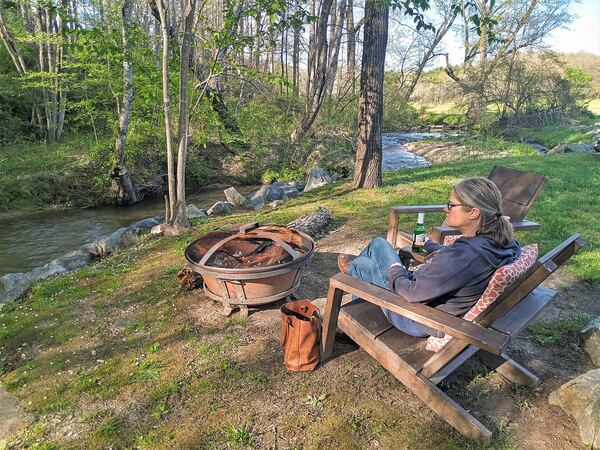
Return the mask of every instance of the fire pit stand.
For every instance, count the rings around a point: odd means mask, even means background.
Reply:
[[[300,284],[300,271],[310,263],[314,254],[314,241],[306,234],[283,226],[273,225],[260,226],[255,222],[241,226],[237,232],[214,231],[191,243],[186,249],[185,254],[191,268],[202,275],[204,282],[204,291],[208,297],[222,303],[224,315],[228,315],[237,307],[243,315],[247,315],[249,306],[268,304],[292,295]]]

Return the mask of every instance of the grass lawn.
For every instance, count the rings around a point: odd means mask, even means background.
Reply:
[[[195,327],[187,312],[195,297],[179,288],[176,273],[184,265],[183,250],[193,238],[216,226],[251,221],[286,223],[323,205],[332,211],[338,223],[347,223],[366,236],[385,235],[390,205],[444,203],[454,182],[468,176],[487,175],[496,163],[547,175],[548,183],[528,216],[544,225],[540,231],[520,234],[523,243],[538,242],[545,252],[576,231],[591,243],[565,267],[577,279],[600,282],[600,229],[596,222],[600,214],[600,160],[596,155],[570,154],[565,155],[505,158],[501,160],[479,159],[387,174],[384,188],[376,190],[351,190],[348,183],[338,183],[288,202],[278,210],[255,215],[241,214],[202,224],[179,238],[145,237],[140,244],[77,272],[36,284],[28,298],[0,309],[0,377],[6,388],[20,398],[25,409],[34,416],[34,421],[9,448],[237,448],[273,446],[273,435],[284,437],[280,448],[365,448],[376,439],[383,448],[485,448],[464,438],[423,407],[410,415],[398,404],[392,406],[376,392],[360,392],[360,380],[352,379],[353,361],[348,362],[346,374],[338,378],[328,374],[332,364],[309,374],[289,374],[283,367],[275,327],[265,344],[251,332],[252,320],[218,319],[210,326]],[[409,396],[396,380],[373,363],[365,362],[380,389],[393,389],[399,397]],[[491,448],[514,448],[514,444],[503,430],[496,430]],[[428,226],[441,223],[441,215],[427,215]],[[406,217],[404,225],[411,227],[415,219]]]
[[[90,206],[99,204],[106,200],[103,196],[111,185],[107,175],[109,171],[112,145],[107,139],[97,144],[89,136],[83,137],[71,137],[58,144],[13,144],[4,147],[0,153],[0,212],[11,210],[27,211],[51,205],[68,205],[74,203],[84,206]]]

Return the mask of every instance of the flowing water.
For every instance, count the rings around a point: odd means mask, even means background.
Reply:
[[[164,203],[160,201],[147,201],[141,204],[130,207],[111,207],[87,209],[53,209],[32,213],[0,216],[0,276],[9,273],[29,271],[102,236],[108,235],[120,228],[128,226],[136,221],[159,214],[164,214]],[[383,133],[383,171],[389,171],[401,168],[421,167],[430,165],[426,159],[406,151],[402,144],[409,141],[442,136],[435,133]],[[212,189],[187,196],[187,203],[203,208],[208,208],[217,201],[226,201],[222,189]],[[243,194],[250,192],[253,186],[237,188]]]
[[[0,216],[0,276],[9,273],[29,271],[100,237],[108,235],[122,227],[126,227],[136,221],[160,214],[164,214],[164,202],[151,200],[129,207],[108,207],[85,209],[53,209],[24,214]],[[208,208],[218,201],[226,201],[222,189],[212,189],[188,195],[186,199],[187,204],[193,204],[201,208]],[[253,188],[250,186],[237,189],[244,195]]]

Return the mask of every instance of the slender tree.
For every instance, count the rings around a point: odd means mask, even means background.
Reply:
[[[322,105],[325,94],[327,70],[328,56],[327,27],[331,8],[333,0],[324,0],[321,4],[321,10],[316,28],[315,45],[315,61],[314,76],[311,83],[310,90],[307,100],[307,104],[305,112],[299,124],[290,136],[291,142],[297,142],[311,127]]]
[[[119,121],[119,126],[115,143],[115,151],[117,159],[117,163],[112,170],[112,176],[118,186],[118,204],[132,204],[138,201],[137,196],[130,173],[125,165],[125,158],[126,142],[130,119],[133,99],[133,66],[131,60],[131,50],[130,37],[132,24],[133,0],[125,0],[121,9],[122,24],[121,25],[123,56],[123,95],[120,108]]]
[[[188,227],[189,223],[186,215],[185,198],[185,181],[188,140],[188,102],[189,68],[191,53],[192,34],[196,7],[196,0],[185,0],[183,27],[183,34],[181,42],[180,63],[179,106],[179,115],[178,138],[179,142],[177,164],[177,196],[175,208],[175,216],[172,224],[176,227]]]

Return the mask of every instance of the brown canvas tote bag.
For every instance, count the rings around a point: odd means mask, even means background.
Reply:
[[[284,349],[284,361],[288,370],[297,372],[304,371],[309,371],[315,369],[320,360],[319,347],[321,335],[322,321],[317,308],[310,300],[300,300],[284,304],[281,308],[281,335],[280,342]]]

